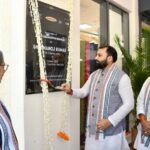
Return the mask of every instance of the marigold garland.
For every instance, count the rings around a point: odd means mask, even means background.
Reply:
[[[28,0],[29,7],[30,13],[32,20],[32,21],[34,28],[36,39],[37,44],[38,48],[39,63],[40,73],[40,77],[46,80],[47,80],[46,76],[47,76],[46,70],[44,50],[43,42],[42,37],[42,33],[40,19],[38,8],[38,1],[36,0]],[[50,101],[48,97],[48,87],[46,83],[42,82],[41,81],[41,85],[43,94],[43,98],[44,116],[44,139],[45,144],[44,145],[44,149],[47,150],[47,147],[49,150],[53,150],[53,146],[52,143],[54,138],[52,132],[54,131],[50,130],[53,122],[52,117],[51,108]],[[51,133],[49,136],[49,130]]]

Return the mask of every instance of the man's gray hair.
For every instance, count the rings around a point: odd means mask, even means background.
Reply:
[[[2,51],[0,51],[0,65],[4,64],[4,59]]]

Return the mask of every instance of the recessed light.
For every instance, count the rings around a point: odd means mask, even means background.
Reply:
[[[80,27],[81,31],[82,30],[88,29],[93,27],[92,26],[87,24],[81,24]]]
[[[45,19],[52,22],[57,22],[57,19],[53,17],[49,16],[46,16]]]

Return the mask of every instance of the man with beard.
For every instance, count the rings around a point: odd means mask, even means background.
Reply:
[[[71,89],[70,85],[64,84],[61,85],[62,90],[74,97],[81,98],[88,96],[88,107],[87,124],[86,137],[85,150],[129,150],[129,147],[125,137],[125,118],[129,112],[133,109],[134,104],[133,93],[131,85],[130,80],[127,74],[117,67],[115,63],[117,59],[117,52],[113,47],[109,46],[99,47],[95,59],[97,63],[98,69],[92,73],[87,81],[81,89]]]

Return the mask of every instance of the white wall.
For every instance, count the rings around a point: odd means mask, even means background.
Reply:
[[[20,150],[24,150],[24,124],[24,105],[25,85],[25,34],[25,26],[26,6],[26,0],[13,0],[10,2],[9,0],[8,5],[11,5],[11,10],[10,14],[11,18],[11,44],[11,51],[10,55],[11,61],[11,87],[11,92],[10,90],[12,104],[11,106],[13,118],[12,119],[14,123],[14,128],[15,126],[17,136],[19,141]]]
[[[24,67],[25,65],[24,61],[25,45],[25,0],[19,1],[21,0],[11,0],[13,1],[7,0],[0,0],[0,49],[4,52],[5,62],[9,64],[9,68],[4,77],[0,86],[0,96],[3,101],[8,109],[10,113],[12,120],[13,125],[19,142],[19,146],[21,150],[24,150],[24,87],[25,79],[24,75],[25,75]]]
[[[73,32],[72,36],[73,52],[73,62],[72,79],[72,87],[77,88],[81,87],[80,86],[80,31],[79,27],[80,23],[80,0],[73,0],[73,17],[74,15],[73,22]],[[71,102],[71,108],[70,106],[71,111],[70,118],[71,118],[70,123],[70,131],[72,139],[70,145],[70,149],[68,150],[79,150],[80,148],[80,102],[76,99],[72,99]]]
[[[112,3],[120,8],[121,8],[127,11],[132,11],[132,5],[131,5],[132,1],[135,1],[135,0],[106,0]],[[136,1],[137,1],[137,0]]]
[[[136,45],[136,42],[139,36],[139,25],[138,10],[138,0],[108,0],[108,1],[117,6],[120,8],[121,8],[129,13],[129,30],[130,42],[129,40],[130,44],[130,51],[131,55],[133,55],[134,56],[135,54],[134,50]]]
[[[4,0],[6,1],[0,0],[0,49],[3,53],[4,55],[5,63],[9,64],[10,65],[9,68],[5,74],[1,83],[0,84],[0,98],[5,104],[10,111],[11,100],[10,99],[10,73],[11,67],[10,60],[11,42],[11,28],[10,26],[11,22],[11,18],[10,13],[11,15],[10,6],[9,4],[8,6],[9,0]]]
[[[43,115],[43,111],[42,94],[34,94],[30,95],[25,95],[25,127],[25,150],[43,150],[44,145],[44,134]],[[79,0],[77,0],[72,3],[71,2],[71,0],[61,0],[63,1],[55,0],[40,0],[42,1],[52,5],[66,10],[70,10],[71,5],[73,6],[73,29],[72,27],[73,37],[71,41],[71,42],[73,53],[73,65],[73,67],[72,86],[76,88],[79,87],[79,73],[80,75],[79,68],[79,64],[80,52],[79,43],[80,39],[79,34],[79,14],[80,16],[79,5],[80,5]],[[60,139],[58,137],[54,140],[53,147],[54,145],[54,150],[79,150],[80,138],[79,129],[80,125],[79,120],[80,122],[80,117],[79,119],[80,113],[79,100],[74,99],[70,99],[70,116],[68,124],[69,125],[68,132],[70,136],[71,140],[69,142],[65,142]],[[53,130],[55,135],[60,128],[61,113],[61,109],[62,103],[64,93],[62,92],[51,92],[53,93],[49,93],[49,97],[52,101],[52,104],[53,110],[50,111],[53,112],[53,116],[51,117],[55,118],[53,124]]]
[[[129,23],[130,21],[129,27],[130,31],[129,29],[130,39],[130,52],[133,57],[135,55],[135,51],[134,50],[136,46],[139,36],[139,24],[138,9],[138,1],[136,0],[132,0],[131,2],[132,10],[129,16]]]

